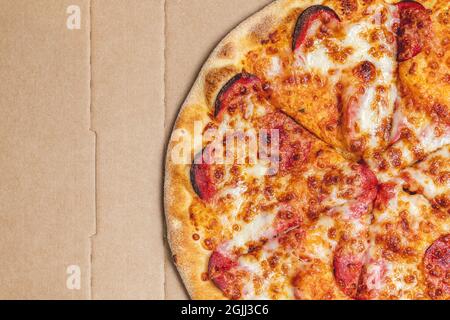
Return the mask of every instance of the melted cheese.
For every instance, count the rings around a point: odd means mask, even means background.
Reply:
[[[252,241],[256,241],[264,237],[269,238],[273,236],[274,232],[273,225],[276,215],[268,213],[261,213],[255,217],[254,220],[248,223],[244,224],[241,230],[235,234],[231,240],[226,244],[226,249],[224,249],[225,252],[229,252],[231,248],[240,248],[245,247],[247,243]]]
[[[440,236],[448,232],[450,225],[450,219],[435,215],[428,201],[420,195],[409,195],[402,190],[401,186],[397,186],[394,192],[395,196],[389,202],[385,209],[374,211],[375,222],[370,226],[371,242],[366,267],[367,271],[363,279],[368,290],[369,298],[376,299],[414,299],[423,298],[426,293],[426,284],[420,271],[424,253],[430,245]],[[426,227],[428,232],[423,232]]]
[[[447,173],[450,172],[450,146],[447,146],[431,154],[422,162],[421,162],[414,167],[407,168],[402,173],[407,175],[408,180],[412,179],[412,181],[406,181],[413,184],[410,185],[411,191],[418,191],[424,195],[430,200],[442,195],[448,195],[450,191],[450,179],[446,178]],[[440,175],[444,175],[441,180]]]
[[[282,71],[282,66],[280,58],[277,56],[273,56],[270,61],[271,61],[269,70],[267,71],[267,75],[271,78],[273,78],[280,75]]]
[[[383,137],[379,137],[379,131],[391,121],[395,102],[398,97],[396,86],[396,45],[395,41],[389,41],[383,32],[383,27],[392,33],[392,27],[397,22],[395,5],[374,4],[367,9],[368,15],[356,23],[352,22],[345,26],[343,39],[327,39],[341,50],[346,50],[351,53],[342,61],[335,61],[323,40],[316,39],[311,50],[304,52],[299,48],[296,53],[296,66],[306,70],[326,77],[333,87],[339,81],[347,79],[351,74],[351,70],[364,61],[371,63],[375,66],[376,72],[375,78],[370,84],[366,84],[365,92],[360,96],[358,84],[352,80],[344,90],[344,103],[348,103],[352,97],[357,97],[357,105],[352,106],[349,112],[349,132],[347,136],[348,140],[366,138],[366,148],[372,150],[386,143]],[[382,25],[380,21],[381,11],[387,11],[386,20]],[[379,38],[374,44],[371,38],[372,33],[377,33]],[[382,46],[386,52],[380,53]],[[378,90],[381,86],[385,91]],[[334,70],[330,76],[330,70]],[[375,51],[375,55],[371,51]]]
[[[255,165],[246,169],[246,173],[250,176],[259,179],[267,175],[270,167],[270,162],[268,161],[258,161]]]

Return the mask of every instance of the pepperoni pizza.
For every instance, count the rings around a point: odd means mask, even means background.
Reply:
[[[246,20],[222,41],[205,64],[179,114],[167,152],[165,187],[165,207],[169,241],[177,267],[192,298],[201,299],[450,299],[450,3],[446,0],[403,1],[363,0],[277,0]]]

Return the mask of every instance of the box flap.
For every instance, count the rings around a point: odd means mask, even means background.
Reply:
[[[92,125],[97,135],[96,165],[97,219],[97,234],[93,240],[93,299],[164,299],[164,264],[162,190],[164,142],[164,0],[142,0],[130,1],[92,1]]]
[[[0,186],[0,232],[2,239],[0,246],[1,263],[0,272],[0,298],[7,299],[54,299],[78,299],[90,297],[90,237],[94,232],[94,166],[94,136],[89,130],[90,123],[89,112],[90,101],[89,92],[90,67],[89,62],[89,1],[83,0],[59,1],[43,0],[39,1],[12,1],[3,4],[0,13],[0,66],[0,102],[2,113],[0,131],[0,171],[2,176]],[[72,6],[75,21],[69,21],[68,6]]]

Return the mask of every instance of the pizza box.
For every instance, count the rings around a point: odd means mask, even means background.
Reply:
[[[102,0],[9,0],[0,3],[0,109],[0,176],[0,299],[184,299],[188,297],[174,267],[165,237],[163,203],[163,182],[165,150],[177,112],[192,85],[203,62],[222,37],[242,20],[267,4],[271,0]]]

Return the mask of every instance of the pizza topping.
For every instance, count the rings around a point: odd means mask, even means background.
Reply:
[[[362,182],[361,185],[361,193],[358,199],[359,201],[367,203],[372,203],[375,199],[377,194],[377,190],[378,180],[374,173],[368,166],[364,164],[359,166],[359,170],[361,177]]]
[[[315,36],[318,33],[322,33],[326,34],[340,22],[340,19],[336,13],[330,7],[319,5],[308,7],[299,17],[294,30],[292,47],[294,51],[304,45],[306,46],[311,45],[311,37]]]
[[[278,155],[279,169],[281,173],[287,173],[290,169],[301,166],[308,158],[311,149],[312,139],[311,135],[291,118],[281,112],[277,112],[273,112],[262,118],[260,122],[260,128],[263,129],[274,131],[278,134],[278,145],[279,153]]]
[[[428,292],[431,298],[436,299],[450,299],[450,235],[445,235],[434,242],[428,249],[425,254],[424,261],[424,270],[428,288]]]
[[[402,62],[410,59],[419,54],[422,50],[426,41],[428,41],[430,36],[431,22],[430,16],[424,6],[417,2],[413,1],[403,1],[397,4],[400,16],[400,25],[397,32],[398,40],[398,61]]]
[[[393,136],[400,139],[375,158],[369,159],[369,163],[372,168],[381,168],[385,171],[392,170],[391,174],[398,174],[398,169],[403,169],[425,159],[427,154],[430,154],[450,144],[450,126],[439,123],[430,122],[426,118],[421,120],[420,126],[414,126],[403,116],[395,116],[393,128],[397,128],[399,131],[393,131]],[[401,120],[402,127],[395,123]],[[435,133],[439,133],[438,137]],[[397,113],[401,113],[399,110]]]
[[[378,191],[376,200],[375,205],[376,208],[380,210],[384,210],[388,205],[390,200],[394,198],[396,194],[395,192],[396,184],[392,182],[386,182],[388,183],[383,183],[378,186]]]
[[[375,79],[376,75],[376,68],[374,64],[369,61],[364,61],[359,64],[353,69],[353,73],[358,79],[364,83],[369,83],[373,81]]]
[[[338,285],[347,296],[354,298],[357,296],[358,285],[364,262],[364,256],[367,244],[360,240],[356,239],[353,239],[342,242],[335,251],[333,263],[334,269],[334,274]]]
[[[211,201],[216,193],[216,185],[215,180],[222,178],[222,171],[217,170],[216,172],[213,172],[213,167],[206,158],[208,153],[209,148],[208,147],[198,155],[195,158],[194,162],[191,167],[190,174],[190,178],[192,186],[194,190],[201,199],[205,201]]]
[[[228,297],[232,299],[239,299],[241,296],[241,291],[239,279],[239,271],[237,267],[238,263],[234,260],[215,250],[211,256],[209,261],[208,270],[209,277],[218,288]]]
[[[233,113],[237,108],[242,107],[243,96],[246,96],[252,93],[260,91],[261,87],[261,83],[259,79],[255,76],[244,72],[236,75],[225,84],[220,91],[216,99],[215,106],[215,117],[220,119],[225,110],[228,112]]]
[[[377,299],[384,284],[387,273],[387,266],[384,260],[377,260],[375,261],[371,261],[363,267],[361,275],[356,298],[362,300]]]
[[[346,199],[345,204],[343,207],[345,215],[342,217],[353,221],[359,219],[368,213],[372,209],[373,203],[377,195],[377,188],[378,180],[372,171],[365,165],[358,165],[355,172],[358,178],[347,182],[350,184],[342,189],[351,188],[355,188],[355,193],[350,198]]]

